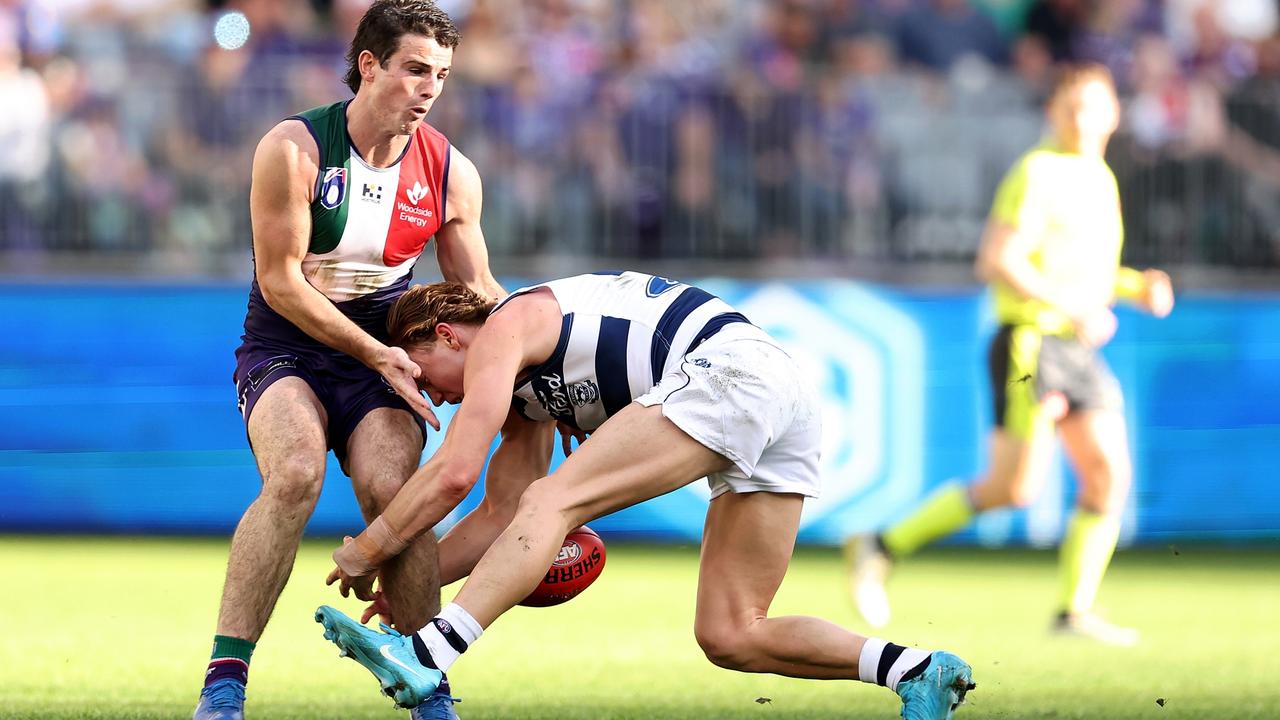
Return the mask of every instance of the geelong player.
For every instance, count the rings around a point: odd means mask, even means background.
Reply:
[[[378,515],[417,466],[424,440],[424,418],[438,429],[439,424],[415,384],[420,371],[402,349],[386,345],[385,318],[393,302],[408,286],[413,266],[433,235],[442,275],[492,299],[505,294],[490,273],[480,225],[481,183],[474,166],[423,120],[444,87],[459,34],[448,16],[427,0],[377,0],[362,18],[349,51],[346,81],[354,98],[301,113],[277,124],[258,145],[253,164],[251,203],[255,271],[234,378],[247,432],[262,478],[262,490],[241,519],[233,538],[210,664],[194,719],[241,719],[250,657],[290,573],[302,532],[320,493],[329,448],[338,456],[368,520]],[[418,628],[438,610],[436,541],[427,533],[381,570],[387,603],[401,625]],[[414,712],[420,717],[453,717],[446,687]]]
[[[679,488],[704,476],[710,480],[712,498],[706,519],[694,633],[711,662],[730,669],[818,679],[855,679],[887,686],[901,696],[905,718],[947,718],[972,686],[970,667],[951,653],[926,651],[859,636],[819,618],[767,615],[792,553],[804,498],[817,496],[820,424],[817,400],[794,361],[766,334],[722,301],[698,288],[631,272],[573,277],[519,290],[499,306],[455,283],[413,287],[398,301],[389,321],[392,337],[422,369],[419,383],[434,402],[461,403],[440,448],[361,535],[334,553],[338,566],[328,580],[367,599],[374,574],[446,515],[478,480],[492,439],[506,423],[554,420],[584,443],[552,474],[532,482],[519,499],[513,518],[483,555],[453,603],[417,632],[408,636],[375,632],[327,606],[316,611],[328,637],[375,674],[400,705],[413,706],[432,693],[443,674],[492,622],[537,587],[569,531],[591,520]]]
[[[1116,181],[1102,155],[1119,121],[1119,107],[1112,79],[1104,67],[1090,65],[1069,69],[1061,78],[1047,106],[1052,138],[1023,156],[1007,175],[997,193],[978,259],[978,273],[992,283],[1000,328],[991,345],[989,357],[996,426],[991,436],[989,470],[972,484],[950,483],[940,488],[911,515],[878,535],[853,538],[850,545],[854,561],[853,592],[858,609],[872,626],[882,626],[890,617],[884,582],[891,562],[968,524],[976,514],[998,507],[1030,505],[1040,492],[1058,430],[1080,482],[1076,508],[1060,548],[1061,589],[1054,629],[1124,646],[1137,642],[1137,632],[1110,624],[1092,612],[1094,600],[1117,541],[1120,517],[1130,486],[1131,471],[1120,388],[1097,349],[1111,338],[1117,324],[1111,308],[1116,298],[1127,299],[1160,318],[1170,313],[1174,300],[1169,277],[1159,270],[1138,271],[1120,266],[1122,224]]]

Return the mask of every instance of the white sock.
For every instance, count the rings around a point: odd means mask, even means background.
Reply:
[[[929,651],[896,645],[879,638],[867,638],[859,657],[859,677],[861,681],[885,686],[896,692],[897,686],[904,678],[909,679],[919,674],[916,670],[922,671],[932,653]]]
[[[429,623],[415,634],[421,641],[430,657],[431,663],[426,662],[419,650],[419,659],[443,672],[447,671],[466,649],[481,636],[483,629],[477,621],[462,607],[451,602]]]

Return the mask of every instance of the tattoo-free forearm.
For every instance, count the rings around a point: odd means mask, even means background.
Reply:
[[[372,367],[383,345],[359,327],[318,290],[311,286],[301,275],[282,269],[276,272],[259,274],[259,284],[270,307],[312,337],[328,346],[352,356]]]

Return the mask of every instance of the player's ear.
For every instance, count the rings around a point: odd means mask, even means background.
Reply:
[[[364,82],[372,82],[374,77],[374,67],[380,64],[377,58],[370,50],[362,50],[357,59],[357,64],[361,77]]]
[[[438,323],[435,329],[438,339],[446,345],[450,350],[457,350],[460,346],[457,335],[453,327],[446,323]]]

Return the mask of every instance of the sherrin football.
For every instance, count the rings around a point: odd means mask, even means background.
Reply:
[[[565,539],[552,565],[536,589],[518,604],[530,607],[546,607],[560,604],[578,595],[595,581],[601,573],[605,563],[606,553],[603,541],[597,533],[585,526],[581,526],[570,533]]]

